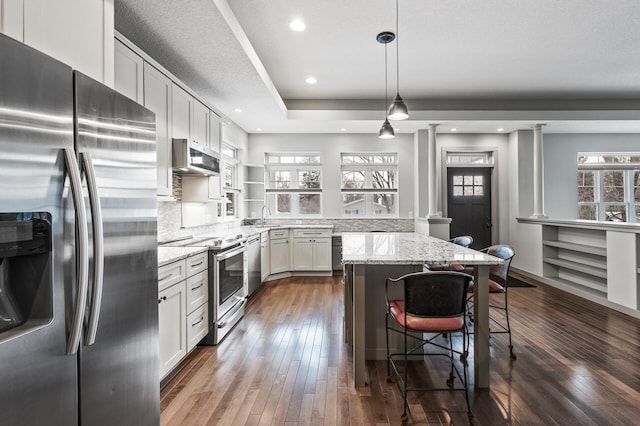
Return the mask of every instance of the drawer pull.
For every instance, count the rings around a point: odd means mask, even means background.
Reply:
[[[204,321],[204,316],[200,316],[202,317],[196,322],[192,324],[192,327],[194,327],[198,325]]]
[[[194,267],[202,265],[205,262],[201,260],[199,263],[193,264],[192,263],[191,267]]]
[[[197,290],[202,287],[203,287],[204,284],[203,283],[199,283],[201,284],[197,286],[192,288],[191,290],[193,291]]]
[[[157,280],[162,281],[163,281],[167,279],[168,279],[174,275],[173,273],[169,273],[169,274],[162,277]]]

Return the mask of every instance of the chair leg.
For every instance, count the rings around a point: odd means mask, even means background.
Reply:
[[[467,412],[470,426],[475,424],[474,414],[471,411],[469,398],[468,385],[468,363],[465,361],[463,364],[463,371],[464,377],[462,378],[464,386],[466,402],[467,404]],[[465,334],[467,337],[467,342],[469,335],[467,331],[466,326],[463,331],[463,351],[468,351],[469,345],[465,349],[464,345],[465,339]]]
[[[389,325],[388,321],[389,317],[389,313],[387,311],[385,318],[386,345],[387,365],[387,375],[386,382],[388,383],[392,383],[391,372],[391,360],[390,356],[389,337]]]
[[[408,419],[408,402],[407,398],[408,386],[408,365],[407,342],[407,330],[405,326],[404,328],[404,370],[403,393],[403,413],[401,417],[401,420],[404,425]]]
[[[452,339],[448,339],[449,341],[449,353],[451,368],[449,377],[446,383],[448,387],[452,389],[454,386],[454,381],[455,377],[454,372],[454,359],[453,344]]]
[[[505,291],[505,314],[507,326],[507,330],[509,338],[509,346],[508,346],[510,350],[510,357],[512,360],[516,360],[517,358],[513,350],[512,338],[510,324],[509,320],[508,301],[507,291]]]

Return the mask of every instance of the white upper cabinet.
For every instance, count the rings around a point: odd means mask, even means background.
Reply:
[[[212,111],[209,111],[209,147],[213,150],[219,153],[221,148],[221,118],[216,114]]]
[[[193,97],[180,87],[172,82],[172,137],[178,139],[190,139],[191,133],[191,117],[192,113]]]
[[[62,1],[40,0],[0,0],[0,31],[36,49],[113,88],[114,80],[114,45],[113,0],[68,0]]]
[[[194,98],[192,105],[193,111],[191,115],[191,130],[190,139],[195,141],[200,144],[205,146],[209,146],[209,140],[208,136],[209,130],[209,109],[203,104]]]
[[[170,79],[152,66],[145,62],[144,65],[144,105],[156,114],[157,165],[157,175],[158,195],[168,196],[172,196],[172,167],[171,144],[171,112],[172,84]]]
[[[140,104],[144,104],[143,72],[144,66],[144,62],[142,58],[117,39],[115,42],[115,59],[114,88],[121,93]]]

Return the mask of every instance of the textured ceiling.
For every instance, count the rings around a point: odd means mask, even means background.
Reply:
[[[535,122],[546,122],[545,132],[640,132],[640,38],[640,3],[636,0],[447,0],[399,0],[399,36],[388,48],[389,98],[396,93],[396,51],[399,51],[400,91],[410,108],[411,120],[395,123],[401,132],[412,132],[431,123],[441,123],[439,130],[494,132],[499,126],[508,131],[529,126]],[[381,30],[395,30],[395,0],[180,0],[115,0],[116,29],[173,73],[208,102],[251,134],[260,126],[264,132],[340,132],[377,133],[384,115],[384,47],[374,39]],[[287,25],[293,18],[300,18],[308,25],[305,32],[293,33]],[[312,74],[319,83],[309,86],[303,80]]]

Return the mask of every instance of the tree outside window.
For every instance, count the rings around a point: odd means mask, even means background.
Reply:
[[[343,216],[397,216],[397,194],[398,190],[397,179],[397,153],[381,153],[377,154],[371,153],[341,153],[342,163],[341,169],[342,177],[342,186]]]
[[[266,166],[269,178],[267,191],[267,202],[271,209],[277,215],[285,216],[322,215],[322,170],[319,154],[291,153],[267,153],[265,159]]]
[[[579,153],[577,161],[578,165],[577,182],[578,208],[578,219],[622,222],[640,222],[640,155],[636,153]]]

